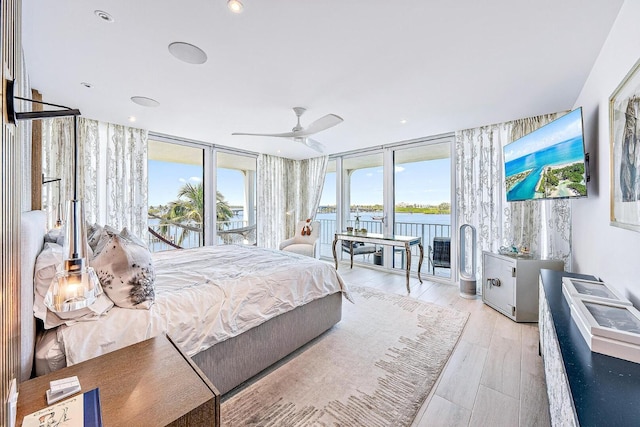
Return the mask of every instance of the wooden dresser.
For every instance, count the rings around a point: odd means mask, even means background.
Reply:
[[[99,387],[103,426],[220,426],[220,394],[194,363],[167,337],[163,335],[142,342],[25,382],[20,383],[16,425],[20,427],[24,416],[48,406],[45,394],[51,380],[77,376],[84,392]]]

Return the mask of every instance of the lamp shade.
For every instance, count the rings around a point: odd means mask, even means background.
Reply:
[[[50,286],[45,297],[44,302],[48,309],[63,319],[74,318],[88,313],[88,307],[94,303],[96,299],[103,291],[96,274],[93,268],[89,267],[87,262],[88,248],[86,237],[84,214],[84,207],[80,199],[68,201],[67,222],[63,252],[64,261],[62,266],[62,270],[57,273]]]

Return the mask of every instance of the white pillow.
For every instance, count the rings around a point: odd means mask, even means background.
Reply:
[[[43,250],[37,257],[34,272],[34,317],[41,319],[44,323],[45,329],[53,328],[62,324],[70,324],[80,321],[93,320],[105,313],[113,306],[113,302],[103,293],[91,307],[78,311],[73,319],[62,319],[48,309],[44,303],[44,298],[57,272],[61,267],[63,259],[63,247],[54,243],[45,243]]]
[[[150,253],[146,247],[138,243],[125,232],[125,237],[110,231],[106,231],[102,233],[109,235],[109,239],[102,239],[98,245],[91,264],[95,270],[104,292],[118,307],[141,309],[149,309],[153,303],[155,296],[154,284],[155,280],[155,270]]]

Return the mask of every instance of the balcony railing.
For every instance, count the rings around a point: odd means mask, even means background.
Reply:
[[[197,231],[192,228],[199,228],[201,224],[189,224],[189,230],[179,224],[168,224],[164,233],[160,232],[163,226],[158,224],[150,224],[149,228],[159,234],[163,235],[166,239],[174,244],[178,244],[183,248],[195,248],[203,245],[204,240],[202,231]],[[218,236],[217,235],[218,244],[229,244],[233,243],[242,244],[255,244],[256,240],[255,225],[251,226],[247,226],[246,221],[238,220],[236,221],[225,221],[217,222]],[[148,244],[150,251],[155,252],[174,249],[171,245],[166,243],[149,233]],[[180,236],[185,233],[184,237],[180,243]]]

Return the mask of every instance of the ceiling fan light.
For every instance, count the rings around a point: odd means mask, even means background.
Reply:
[[[243,9],[243,5],[241,1],[239,0],[228,0],[227,5],[230,10],[235,13],[241,13]]]

